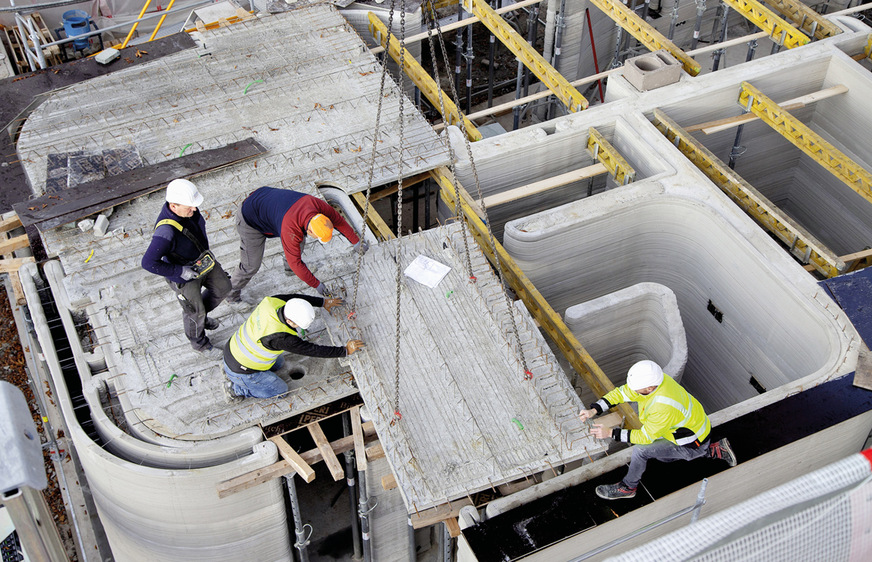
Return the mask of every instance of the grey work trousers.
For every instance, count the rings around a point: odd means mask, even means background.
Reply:
[[[199,351],[209,349],[211,343],[205,333],[205,323],[207,314],[218,306],[231,290],[230,278],[216,260],[215,266],[207,273],[201,277],[181,284],[175,283],[168,280],[170,286],[176,294],[183,311],[183,323],[185,335],[190,341],[193,348]]]
[[[629,488],[635,489],[638,485],[650,459],[655,459],[664,462],[672,462],[678,460],[692,460],[696,458],[704,457],[708,455],[710,441],[707,439],[700,447],[695,449],[678,445],[665,439],[659,439],[650,444],[633,446],[630,466],[627,474],[623,479],[623,483]]]
[[[231,276],[232,297],[238,298],[241,291],[250,281],[262,265],[265,246],[266,236],[261,232],[247,223],[244,219],[241,210],[237,213],[237,221],[236,225],[240,240],[240,263]],[[302,252],[305,245],[305,236],[300,246]],[[286,262],[286,269],[290,271]]]

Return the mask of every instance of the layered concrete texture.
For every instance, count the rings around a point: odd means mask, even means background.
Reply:
[[[641,283],[565,309],[564,321],[613,384],[618,387],[625,382],[628,369],[637,361],[648,359],[656,362],[677,381],[681,381],[688,355],[686,337],[675,295],[668,287],[654,283]]]
[[[604,444],[592,438],[577,416],[581,402],[523,306],[509,306],[500,283],[470,235],[456,224],[430,230],[370,249],[362,263],[358,283],[357,317],[350,321],[340,315],[326,318],[328,330],[342,338],[359,337],[368,347],[348,358],[410,514],[507,482],[603,451]],[[421,255],[452,268],[433,289],[404,275],[400,276],[400,308],[396,322],[397,266],[402,272]],[[353,294],[353,275],[344,281],[346,291]],[[398,344],[395,326],[398,321],[400,333]],[[531,375],[525,378],[525,364]]]

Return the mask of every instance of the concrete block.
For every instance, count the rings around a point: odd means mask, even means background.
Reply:
[[[660,50],[631,58],[625,61],[623,74],[624,78],[640,91],[647,91],[677,82],[680,77],[682,66],[671,54],[664,50]]]
[[[78,222],[77,225],[79,229],[83,232],[87,232],[93,228],[95,223],[94,219],[85,219]]]
[[[26,400],[20,389],[5,381],[0,381],[0,446],[4,452],[0,460],[0,492],[6,493],[26,485],[35,489],[44,489],[47,484],[39,436]]]
[[[101,237],[105,235],[108,230],[109,223],[108,218],[103,214],[99,214],[94,224],[94,234]]]
[[[615,386],[624,383],[629,367],[638,360],[648,359],[658,362],[667,374],[680,381],[687,361],[688,353],[686,337],[675,294],[666,286],[656,283],[644,282],[568,308],[565,313],[565,321]]]

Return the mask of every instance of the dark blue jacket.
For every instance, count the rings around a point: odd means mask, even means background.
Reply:
[[[155,228],[151,242],[142,259],[141,265],[146,270],[154,274],[165,277],[170,281],[181,284],[186,283],[181,277],[182,265],[187,265],[195,261],[199,256],[201,252],[184,234],[171,225],[165,224]],[[196,237],[204,249],[208,249],[208,241],[206,233],[205,220],[197,209],[191,218],[181,218],[169,209],[169,204],[165,203],[155,224],[165,219],[170,219],[174,220],[187,229]]]
[[[274,188],[265,186],[254,191],[245,199],[242,205],[242,212],[245,222],[268,237],[278,237],[282,231],[282,224],[289,209],[306,194],[291,190]]]

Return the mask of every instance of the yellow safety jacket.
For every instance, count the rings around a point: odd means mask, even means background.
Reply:
[[[711,423],[700,403],[670,376],[664,374],[664,380],[653,393],[642,395],[624,385],[609,392],[602,398],[611,406],[626,402],[637,402],[639,407],[639,418],[643,428],[636,430],[622,430],[622,434],[628,434],[628,439],[620,439],[635,444],[649,444],[660,438],[666,439],[681,446],[704,442],[711,430]]]
[[[270,349],[264,346],[260,340],[266,336],[282,332],[298,335],[298,333],[279,318],[279,311],[286,303],[282,300],[271,297],[265,297],[248,318],[231,338],[229,342],[230,350],[233,356],[242,366],[255,371],[265,371],[271,368],[283,351]]]

